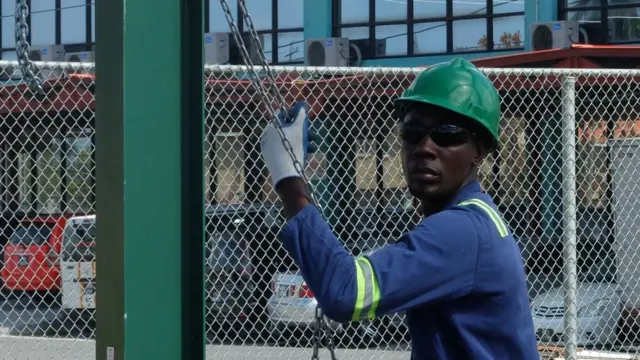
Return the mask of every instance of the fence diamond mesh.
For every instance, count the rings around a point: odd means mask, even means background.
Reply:
[[[533,69],[483,69],[502,94],[501,148],[481,168],[482,185],[494,196],[522,249],[536,334],[543,355],[562,348],[603,359],[606,353],[635,354],[639,341],[640,275],[638,264],[640,221],[637,217],[640,161],[640,132],[637,71],[569,71]],[[92,65],[60,64],[54,68],[38,66],[46,97],[33,96],[20,80],[16,62],[1,62],[0,95],[2,224],[0,347],[3,359],[88,359],[94,357],[96,291],[94,251],[95,239],[94,79]],[[315,307],[315,297],[276,238],[285,220],[258,150],[258,138],[271,113],[252,88],[243,66],[206,67],[206,253],[207,359],[297,359],[311,357]],[[305,99],[313,109],[312,125],[323,141],[305,171],[334,231],[354,255],[364,254],[393,241],[417,223],[419,216],[404,181],[392,102],[421,69],[323,68],[274,68],[277,85],[287,100]],[[338,359],[407,359],[410,345],[403,314],[393,314],[368,322],[341,324],[328,321]],[[321,349],[320,358],[331,359],[328,352]]]

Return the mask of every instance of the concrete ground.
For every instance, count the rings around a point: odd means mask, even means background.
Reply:
[[[5,335],[0,337],[0,350],[3,360],[95,360],[95,342],[91,340],[27,337]],[[310,359],[312,354],[312,348],[274,347],[253,345],[207,345],[207,359],[216,360],[253,360],[257,359],[272,360],[295,360]],[[336,355],[339,360],[373,360],[382,359],[394,360],[409,359],[409,352],[405,351],[361,349],[336,349]],[[320,360],[330,360],[329,354],[325,349],[320,352]]]
[[[85,328],[81,329],[74,328],[74,324],[67,320],[59,305],[48,303],[34,303],[33,299],[25,298],[0,299],[0,359],[5,360],[92,360],[96,358],[92,329]],[[298,344],[294,341],[292,345],[277,344],[216,344],[212,338],[207,348],[207,359],[216,360],[253,360],[257,359],[272,360],[298,360],[311,359],[312,351],[311,346]],[[393,344],[375,349],[336,349],[336,355],[338,360],[375,360],[379,359],[398,360],[410,358],[409,345],[405,343]],[[610,353],[603,358],[603,352],[588,359],[629,359],[634,357],[625,357]],[[631,346],[625,348],[607,349],[626,354],[638,354],[638,348]],[[331,360],[329,351],[322,349],[319,356],[320,360]]]
[[[41,302],[36,304],[33,298],[23,297],[0,300],[0,359],[5,360],[95,360],[95,342],[92,338],[91,330],[74,328],[74,324],[69,321],[65,321],[66,317],[59,305]],[[262,359],[268,360],[303,359],[311,359],[312,348],[308,346],[275,346],[244,344],[233,345],[209,344],[207,348],[207,359],[249,360]],[[336,354],[339,360],[360,359],[387,359],[391,360],[409,359],[409,352],[405,351],[408,345],[394,345],[394,349],[385,350],[365,349],[336,349]],[[327,350],[320,350],[320,360],[331,359]]]

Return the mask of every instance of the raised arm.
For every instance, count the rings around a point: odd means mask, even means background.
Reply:
[[[464,209],[444,211],[423,220],[417,227],[394,244],[388,245],[365,257],[355,258],[349,254],[335,236],[315,206],[311,204],[305,186],[289,156],[292,152],[300,164],[305,162],[308,152],[312,151],[311,141],[314,136],[309,129],[308,107],[303,101],[293,107],[287,116],[280,114],[280,125],[290,145],[289,150],[284,146],[276,129],[271,123],[266,127],[261,138],[261,153],[271,175],[271,179],[283,203],[288,220],[280,235],[283,245],[299,267],[305,280],[315,295],[325,314],[336,321],[356,321],[402,310],[442,299],[459,297],[469,292],[473,285],[478,255],[478,236],[474,223]]]
[[[352,257],[335,236],[314,205],[306,203],[302,209],[290,219],[279,235],[283,245],[300,269],[301,273],[326,315],[335,321],[356,321],[395,312],[436,301],[464,296],[472,289],[478,255],[478,236],[473,222],[463,209],[446,211],[429,217],[395,243],[387,245],[373,252],[370,256]],[[284,201],[287,212],[295,212],[291,202]],[[299,199],[300,205],[306,202]]]

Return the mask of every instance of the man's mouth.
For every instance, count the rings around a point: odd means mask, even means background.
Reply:
[[[411,173],[414,177],[419,178],[423,180],[432,181],[438,178],[439,177],[439,173],[437,171],[430,167],[426,166],[421,166],[417,167],[414,167],[411,172]]]
[[[412,169],[412,173],[419,174],[424,174],[428,175],[437,176],[438,174],[438,172],[432,168],[427,166],[417,166]]]

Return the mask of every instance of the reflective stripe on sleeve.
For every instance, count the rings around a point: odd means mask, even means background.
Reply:
[[[375,314],[380,298],[380,291],[373,267],[368,259],[364,257],[359,257],[355,259],[356,270],[357,292],[356,301],[352,318],[354,322],[362,320],[371,319],[375,318]]]
[[[478,199],[471,199],[463,202],[458,205],[464,206],[471,205],[475,205],[482,209],[482,210],[486,212],[496,226],[499,233],[502,237],[506,237],[508,235],[508,231],[507,227],[502,218],[495,210],[488,205],[482,201]]]

